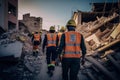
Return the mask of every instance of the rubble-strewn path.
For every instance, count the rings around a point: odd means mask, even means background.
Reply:
[[[46,62],[45,58],[46,60],[45,55],[43,55],[42,60],[42,62],[40,74],[37,75],[36,80],[62,80],[61,71],[61,66],[56,66],[55,69],[53,76],[51,78],[47,73],[47,66]]]
[[[61,65],[55,67],[55,70],[53,76],[51,77],[47,74],[47,70],[46,57],[45,53],[43,54],[40,46],[40,51],[37,57],[33,56],[32,51],[32,45],[30,41],[32,39],[28,37],[24,37],[27,38],[25,41],[10,39],[6,37],[5,39],[1,39],[0,42],[0,54],[2,57],[2,52],[3,52],[4,56],[7,51],[8,53],[7,55],[10,54],[9,52],[14,53],[12,52],[16,52],[11,56],[15,56],[15,54],[19,55],[18,54],[18,52],[21,53],[17,59],[16,61],[15,57],[11,62],[11,58],[14,58],[10,56],[6,56],[7,60],[4,64],[4,62],[3,60],[5,59],[3,56],[3,59],[1,56],[0,60],[0,62],[2,58],[3,63],[1,61],[0,64],[0,80],[62,80],[62,76]],[[120,39],[117,39],[108,44],[107,45],[102,47],[95,52],[90,55],[86,55],[85,59],[86,59],[85,65],[83,66],[81,66],[78,76],[78,80],[115,80],[120,80],[120,75],[119,77],[120,71]],[[23,45],[19,46],[18,43],[16,46],[16,41],[21,41],[21,43],[19,43]],[[14,47],[10,46],[14,43],[15,44]],[[17,48],[21,47],[21,49],[19,49]],[[4,48],[5,50],[5,51],[3,50]],[[15,49],[16,47],[17,49]]]
[[[24,61],[20,61],[16,64],[10,64],[12,63],[6,64],[1,64],[0,62],[0,80],[62,80],[62,76],[61,65],[55,67],[55,70],[53,75],[51,78],[47,73],[47,68],[46,59],[46,55],[44,54],[39,54],[37,58],[35,57],[30,53],[28,54],[26,54],[24,58]],[[110,60],[105,62],[103,62],[105,61],[98,58],[96,58],[92,56],[87,56],[86,58],[86,62],[84,66],[81,66],[81,70],[79,72],[78,76],[78,80],[108,80],[106,79],[114,80],[118,80],[120,79],[119,74],[120,73],[119,70],[118,72],[119,68],[118,66],[120,65],[118,61],[120,60],[119,57],[120,57],[119,53],[113,53],[117,55],[114,56],[114,59],[110,54],[109,56]],[[113,60],[114,61],[116,62],[115,65],[116,64],[115,66]],[[110,62],[112,59],[112,63]]]

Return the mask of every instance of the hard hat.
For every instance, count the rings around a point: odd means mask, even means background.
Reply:
[[[65,31],[65,27],[63,25],[60,30],[61,31]]]
[[[42,33],[42,31],[39,31],[39,33]]]
[[[34,32],[31,33],[34,34]]]
[[[36,29],[34,33],[37,34],[40,32],[37,30]]]
[[[76,24],[74,20],[72,19],[68,21],[66,26],[68,26],[66,27],[70,26],[76,27]]]
[[[55,30],[55,28],[56,27],[52,26],[51,25],[50,30]]]

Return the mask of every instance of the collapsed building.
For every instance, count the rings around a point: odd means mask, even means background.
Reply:
[[[120,3],[93,3],[93,7],[92,12],[84,12],[80,11],[74,12],[73,19],[76,21],[77,25],[77,31],[78,31],[83,34],[83,35],[85,38],[86,43],[88,51],[89,51],[89,53],[92,51],[94,51],[99,48],[99,47],[104,45],[110,43],[111,40],[114,39],[118,39],[120,38],[119,34],[120,34],[119,28],[120,30],[120,18],[119,14],[120,15],[119,11],[120,9],[119,10]]]
[[[0,12],[1,10],[0,17],[1,15],[0,22],[0,60],[4,59],[4,57],[18,57],[16,58],[20,57],[22,50],[19,49],[22,49],[22,44],[18,41],[15,40],[16,34],[17,36],[18,26],[18,0],[0,0]]]
[[[72,18],[76,21],[77,25],[77,29],[76,30],[82,34],[84,34],[83,35],[85,39],[87,50],[86,62],[84,66],[83,66],[81,70],[84,71],[80,73],[82,73],[89,77],[90,79],[91,80],[108,80],[106,79],[115,80],[119,80],[120,78],[119,76],[120,72],[120,67],[119,69],[120,63],[119,64],[120,58],[120,2],[115,2],[117,3],[92,3],[92,11],[90,12],[84,12],[77,10],[79,11],[74,12],[73,16]]]
[[[15,22],[16,22],[16,26],[18,25],[17,21],[18,22],[17,18],[14,18],[14,15],[16,14],[17,16],[17,13],[15,13],[12,12],[12,11],[15,11],[13,10],[12,10],[13,8],[11,10],[10,6],[8,5],[9,7],[7,8],[10,8],[11,12],[10,12],[8,13],[11,13],[7,15],[10,15],[4,19],[7,19],[8,17],[7,23],[6,21],[4,26],[7,25],[8,25],[8,29],[7,33],[6,30],[6,28],[5,27],[1,28],[0,29],[0,30],[2,34],[0,36],[0,60],[7,60],[5,59],[9,60],[11,57],[11,55],[13,59],[16,58],[20,58],[21,56],[22,51],[23,51],[26,49],[22,50],[22,47],[23,49],[26,45],[30,44],[29,45],[28,47],[32,45],[30,45],[31,43],[31,34],[32,32],[37,30],[40,31],[42,30],[42,18],[38,17],[37,18],[35,17],[30,17],[30,14],[27,14],[23,15],[23,20],[20,20],[19,23],[19,27],[15,27],[14,25],[10,25],[9,24],[10,21]],[[32,48],[28,49],[27,47],[27,50],[29,50]],[[8,2],[10,1],[8,0],[7,0]],[[3,1],[1,1],[1,2],[5,2]],[[12,27],[10,28],[9,28],[10,26]],[[14,3],[16,4],[15,1]],[[4,23],[3,21],[2,23]],[[12,46],[14,47],[11,47]],[[6,2],[6,0],[5,1]]]
[[[28,29],[29,32],[31,33],[35,31],[41,31],[42,29],[42,18],[40,17],[36,17],[30,16],[30,13],[26,14],[23,15],[23,20],[19,20],[19,23],[21,23],[25,25]],[[19,25],[20,27],[24,25]],[[20,30],[22,29],[21,27]]]
[[[1,76],[0,75],[0,80],[2,79],[5,80],[9,80],[7,79],[14,80],[25,80],[23,79],[30,80],[35,80],[33,79],[36,74],[38,74],[41,68],[41,56],[37,57],[37,58],[33,56],[32,55],[32,49],[31,36],[29,36],[29,34],[31,30],[31,28],[29,28],[30,24],[30,23],[29,21],[29,25],[26,26],[23,22],[19,22],[19,25],[18,30],[10,29],[10,30],[6,32],[6,30],[3,30],[5,29],[0,27],[0,33],[1,33],[2,30],[2,34],[0,34],[0,74]],[[36,22],[36,24],[34,22],[33,25],[35,24],[36,26],[31,26],[36,28],[38,29],[42,29],[41,28],[39,24],[39,18],[35,18]],[[13,26],[11,25],[11,27],[15,27]],[[12,18],[11,16],[10,20]],[[41,23],[40,23],[41,25],[43,24]],[[10,31],[11,30],[13,31]]]
[[[85,38],[87,49],[87,56],[85,57],[86,63],[85,61],[85,65],[81,66],[78,76],[80,80],[120,80],[120,75],[119,77],[120,71],[120,45],[119,47],[120,43],[120,12],[119,14],[120,6],[119,8],[120,3],[105,3],[107,4],[101,3],[93,3],[94,8],[93,6],[92,12],[86,12],[78,11],[74,13],[73,18],[76,21],[77,25],[77,31],[81,33],[82,33]],[[32,56],[32,46],[30,41],[30,37],[28,37],[27,33],[31,33],[33,28],[30,27],[37,27],[37,29],[40,29],[39,25],[39,21],[38,19],[38,23],[36,23],[36,18],[29,19],[31,15],[27,14],[23,16],[25,19],[21,21],[20,19],[19,24],[19,32],[9,33],[5,33],[4,35],[0,36],[0,53],[3,52],[7,51],[4,55],[0,55],[0,61],[6,58],[2,56],[5,56],[7,52],[7,61],[10,61],[10,57],[9,59],[8,56],[17,57],[19,56],[21,61],[18,62],[17,65],[8,66],[8,64],[4,66],[2,65],[4,64],[0,64],[0,79],[7,80],[9,79],[14,80],[40,80],[38,79],[34,79],[41,69],[45,70],[44,69],[40,67],[45,64],[44,60],[43,62],[41,61],[42,57],[41,58],[40,54],[38,58]],[[12,52],[19,53],[15,55],[13,55],[13,54]],[[31,20],[34,20],[35,20],[35,22],[33,21],[31,24]],[[3,49],[4,48],[7,50],[3,51]],[[19,41],[23,42],[21,43],[17,42]],[[45,72],[43,72],[39,74],[43,74]],[[5,38],[4,40],[1,38]],[[57,72],[61,73],[59,71],[59,70]],[[24,17],[27,16],[27,18]],[[44,36],[45,35],[41,36],[44,37]],[[16,49],[17,47],[17,51]]]

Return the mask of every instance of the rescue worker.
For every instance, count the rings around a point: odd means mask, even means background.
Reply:
[[[59,38],[58,46],[60,44],[60,40],[62,35],[65,31],[65,27],[63,25],[60,30],[60,32],[58,32],[58,40]]]
[[[33,49],[33,56],[36,56],[37,58],[39,50],[39,46],[41,42],[41,37],[39,33],[39,32],[36,31],[33,35],[32,37]]]
[[[43,41],[43,50],[42,48],[44,54],[44,49],[46,45],[46,54],[47,66],[48,70],[47,73],[50,74],[51,77],[53,74],[54,68],[55,70],[55,65],[56,53],[56,49],[58,42],[57,38],[57,34],[55,32],[55,27],[53,26],[51,26],[49,31],[45,36],[45,37]]]
[[[75,31],[76,25],[75,21],[71,19],[71,20],[68,21],[66,26],[68,30],[68,31],[63,34],[62,35],[60,43],[60,47],[59,45],[57,53],[60,54],[61,54],[61,51],[64,50],[63,52],[62,65],[62,76],[63,80],[69,80],[67,79],[73,80],[77,80],[77,75],[80,68],[80,58],[81,60],[82,66],[84,63],[84,59],[86,52],[86,47],[84,42],[84,38],[83,38],[82,34],[79,34],[81,33]],[[69,75],[69,79],[68,77]]]
[[[58,33],[58,47],[60,44],[61,37],[62,35],[65,31],[66,30],[64,26],[63,25]],[[58,66],[62,59],[62,55],[59,55],[58,53],[56,61],[56,65]]]

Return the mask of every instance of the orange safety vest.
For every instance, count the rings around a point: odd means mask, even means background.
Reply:
[[[58,44],[59,46],[60,42],[62,34],[60,31],[58,34],[58,38],[59,40]]]
[[[54,33],[48,33],[47,36],[47,41],[48,39],[47,43],[47,47],[54,46],[56,47],[56,43],[57,35]]]
[[[65,46],[64,51],[63,58],[80,58],[81,56],[81,51],[80,53],[81,49],[80,47],[81,41],[81,34],[77,32],[73,31],[68,31],[70,32],[65,32]]]
[[[34,34],[34,41],[40,41],[40,34]]]

